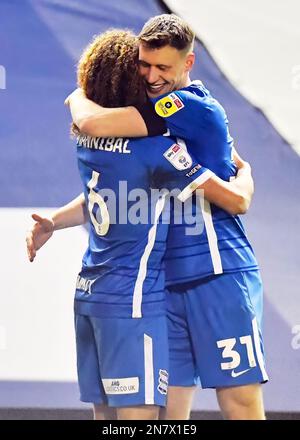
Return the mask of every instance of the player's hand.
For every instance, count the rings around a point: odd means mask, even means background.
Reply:
[[[245,172],[251,174],[251,168],[250,164],[241,158],[241,157],[234,148],[234,150],[233,159],[237,168],[237,175],[239,175]]]
[[[250,164],[242,159],[240,156],[236,156],[234,159],[234,161],[238,170],[242,170],[241,169],[250,167]]]
[[[237,176],[239,176],[243,174],[248,174],[246,175],[252,176],[252,172],[251,167],[249,163],[243,160],[238,160],[236,161],[237,171]]]
[[[70,95],[67,95],[69,96],[65,99],[64,104],[67,106],[71,105],[70,104],[70,100],[74,97],[78,96],[82,96],[85,97],[85,95],[82,89],[80,88],[75,89]]]
[[[35,222],[31,229],[26,236],[27,252],[30,263],[31,261],[32,263],[36,255],[37,250],[39,250],[49,239],[52,235],[54,231],[54,224],[52,220],[48,218],[44,218],[36,214],[32,214],[32,217]]]

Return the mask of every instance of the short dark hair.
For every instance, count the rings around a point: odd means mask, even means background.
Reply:
[[[163,14],[151,18],[146,22],[138,37],[140,42],[151,49],[157,49],[168,45],[179,50],[185,50],[187,51],[192,49],[195,37],[195,34],[186,22],[179,17],[173,14]]]

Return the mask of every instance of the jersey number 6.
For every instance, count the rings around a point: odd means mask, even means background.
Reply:
[[[99,193],[95,191],[98,181],[100,175],[97,171],[93,171],[91,180],[88,182],[87,186],[90,190],[88,196],[88,208],[91,220],[97,234],[97,235],[102,236],[106,235],[109,229],[110,223],[110,219],[108,210],[105,202],[103,198]],[[99,223],[93,212],[93,209],[96,204],[99,207],[101,216],[101,223]]]

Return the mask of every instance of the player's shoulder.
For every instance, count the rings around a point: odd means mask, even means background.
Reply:
[[[206,113],[210,113],[219,108],[220,104],[211,94],[201,81],[194,81],[188,86],[165,95],[158,98],[155,103],[155,109],[157,114],[162,117],[167,118],[183,110],[186,112],[197,112],[197,117],[199,117],[199,112]]]
[[[218,118],[227,119],[226,112],[221,104],[211,93],[203,84],[200,80],[196,80],[190,84],[187,88],[178,91],[178,95],[182,100],[186,99],[190,99],[193,103],[193,107],[190,108],[195,110],[193,111],[198,111],[202,110],[203,114],[207,119],[211,119],[213,121],[220,120]]]
[[[202,109],[213,109],[221,106],[219,102],[204,85],[200,80],[195,80],[188,86],[175,92],[176,94],[183,102],[188,104],[190,102]]]
[[[185,99],[198,97],[199,100],[212,99],[213,99],[211,93],[204,85],[201,80],[195,80],[190,83],[187,87],[180,89],[176,92],[180,95],[187,98]]]

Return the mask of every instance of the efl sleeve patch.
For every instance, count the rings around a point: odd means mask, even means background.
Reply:
[[[155,110],[158,115],[162,117],[168,117],[172,115],[185,107],[182,101],[175,93],[172,93],[162,98],[156,102],[155,106]]]
[[[177,144],[173,144],[164,154],[164,156],[176,169],[181,171],[184,170],[189,169],[193,165],[193,161],[191,157],[187,151]]]

